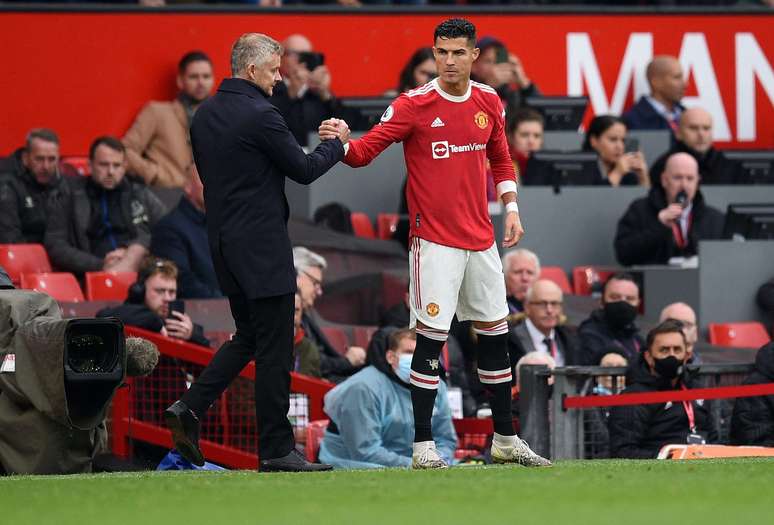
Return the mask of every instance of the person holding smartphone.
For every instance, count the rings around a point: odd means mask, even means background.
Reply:
[[[585,151],[597,152],[598,160],[596,173],[591,174],[587,183],[593,185],[607,185],[615,187],[623,185],[638,185],[646,187],[650,187],[650,181],[647,164],[636,139],[627,138],[627,127],[621,118],[610,115],[602,115],[596,117],[590,122],[583,147]]]
[[[542,96],[537,86],[529,77],[519,57],[509,51],[503,43],[494,37],[490,36],[484,36],[475,44],[480,50],[480,55],[473,64],[471,78],[475,81],[483,83],[495,89],[506,107],[507,111],[511,112],[525,105],[524,101],[529,97]]]

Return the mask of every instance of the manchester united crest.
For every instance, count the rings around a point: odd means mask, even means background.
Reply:
[[[489,119],[487,114],[482,111],[475,114],[474,119],[475,123],[479,128],[484,129],[489,125]]]
[[[434,317],[435,317],[439,314],[440,310],[439,306],[435,303],[429,303],[426,308],[426,310],[429,316]]]

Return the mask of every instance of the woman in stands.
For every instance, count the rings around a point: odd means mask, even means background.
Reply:
[[[594,117],[589,126],[583,148],[586,151],[596,152],[598,156],[597,168],[589,176],[588,184],[617,186],[626,185],[638,185],[648,187],[650,183],[647,165],[643,155],[633,143],[626,142],[627,128],[623,121],[619,117],[608,115]]]
[[[384,93],[384,97],[395,97],[401,93],[414,89],[427,83],[437,76],[437,70],[431,47],[423,47],[416,50],[409,60],[402,69],[400,74],[397,89],[388,91]]]
[[[535,152],[541,150],[543,146],[544,124],[544,117],[537,111],[527,107],[516,110],[512,117],[508,119],[506,131],[510,154],[513,161],[517,165],[520,183],[526,185],[544,185],[550,183],[544,175],[544,171],[537,169],[536,162],[532,155]]]

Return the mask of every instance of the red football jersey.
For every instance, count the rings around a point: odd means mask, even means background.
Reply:
[[[491,87],[471,81],[465,96],[454,96],[442,91],[436,79],[421,87],[403,94],[396,99],[381,118],[381,122],[360,139],[351,140],[344,162],[353,167],[365,166],[392,143],[402,141],[408,173],[407,196],[412,235],[440,244],[463,249],[479,251],[488,249],[494,241],[493,227],[489,217],[487,201],[487,156],[490,161],[495,183],[501,193],[516,190],[516,174],[509,153],[504,130],[504,110],[499,96]]]

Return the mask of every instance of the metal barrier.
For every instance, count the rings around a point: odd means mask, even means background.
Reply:
[[[569,398],[618,394],[622,385],[619,379],[625,377],[626,367],[562,367],[549,371],[547,367],[539,365],[525,365],[520,368],[520,410],[522,435],[537,453],[549,456],[553,459],[589,459],[609,457],[609,438],[607,429],[608,407],[582,407],[583,403],[568,403]],[[753,364],[705,364],[688,366],[689,370],[697,375],[698,387],[711,388],[739,385],[753,369]],[[717,392],[710,408],[719,438],[719,443],[727,443],[733,402],[729,395],[721,390]],[[553,378],[553,386],[549,385],[549,378]]]

